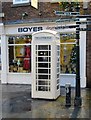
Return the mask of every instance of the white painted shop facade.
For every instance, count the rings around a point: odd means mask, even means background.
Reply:
[[[65,26],[68,26],[75,25],[75,22],[69,24],[69,23],[62,24],[53,22],[48,22],[44,23],[36,23],[18,24],[10,24],[8,25],[0,24],[0,28],[1,44],[1,60],[2,64],[1,79],[2,84],[8,84],[6,83],[15,84],[31,84],[31,69],[28,68],[28,66],[27,62],[30,62],[29,64],[31,68],[31,60],[26,62],[27,59],[25,57],[25,51],[27,52],[31,52],[31,37],[32,33],[42,30],[53,30],[60,33],[60,35],[63,35],[63,39],[62,37],[63,41],[65,37],[64,35],[68,33],[73,34],[76,32],[76,29],[67,27],[65,29]],[[63,58],[60,60],[63,65],[63,72],[60,72],[60,86],[65,86],[66,83],[70,83],[72,85],[70,86],[75,86],[75,82],[76,74],[71,72],[67,73],[65,71],[65,66],[69,68],[67,68],[70,72],[70,67],[67,66],[69,59],[70,61],[69,55],[71,53],[70,50],[72,50],[72,47],[76,44],[75,40],[73,43],[72,41],[68,42],[63,42],[62,40],[62,43],[60,43],[63,48],[62,52],[60,53],[64,55]],[[81,87],[86,87],[86,31],[80,31],[80,69]],[[84,24],[82,27],[86,27]],[[68,55],[68,58],[65,56],[66,55]],[[65,53],[68,51],[69,51],[69,53]],[[73,56],[71,55],[71,59]],[[27,57],[31,57],[31,54],[30,56]],[[30,48],[27,47],[30,46]],[[21,52],[20,54],[18,53]],[[65,52],[63,51],[67,51]]]

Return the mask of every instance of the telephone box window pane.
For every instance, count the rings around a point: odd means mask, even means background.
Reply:
[[[38,81],[38,85],[48,85],[49,82],[48,81],[44,81],[40,80],[42,81]]]
[[[44,86],[38,86],[38,91],[48,91],[48,87]]]
[[[51,68],[51,63],[49,63],[49,68]]]
[[[48,56],[48,51],[38,51],[38,56]]]
[[[51,62],[51,57],[49,57],[49,62]]]
[[[38,79],[48,79],[48,75],[38,75]]]
[[[59,78],[57,81],[57,84],[59,84]]]
[[[38,50],[48,50],[48,45],[38,45]]]
[[[57,85],[57,91],[59,89],[59,85]]]
[[[38,73],[48,73],[48,69],[38,69]]]
[[[51,79],[51,75],[49,75],[49,79]]]
[[[51,45],[49,45],[49,50],[51,50]]]
[[[38,57],[38,61],[41,61],[48,62],[48,57]]]
[[[57,73],[59,73],[59,68],[57,68]]]
[[[48,63],[38,63],[38,67],[41,67],[48,68]]]
[[[51,51],[49,51],[49,56],[51,56]]]
[[[51,73],[51,69],[49,69],[49,75]]]
[[[59,78],[59,74],[57,74],[57,78]]]

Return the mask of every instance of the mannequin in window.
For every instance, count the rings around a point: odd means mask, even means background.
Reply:
[[[25,46],[25,51],[24,64],[23,69],[24,67],[24,69],[29,71],[30,69],[30,59],[31,55],[30,46],[28,45]]]

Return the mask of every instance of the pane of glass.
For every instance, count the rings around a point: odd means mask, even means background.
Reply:
[[[51,62],[51,57],[49,57],[49,62]]]
[[[48,75],[38,75],[38,79],[48,79]]]
[[[57,68],[57,74],[59,72],[59,68]]]
[[[57,63],[57,67],[59,67],[59,63]]]
[[[49,56],[51,56],[51,51],[49,51]]]
[[[21,0],[24,1],[29,2],[29,0]]]
[[[44,86],[38,86],[38,91],[48,91],[48,87]]]
[[[51,63],[49,63],[49,68],[51,68]]]
[[[32,36],[30,35],[25,35],[23,36],[10,36],[8,39],[8,44],[27,44],[31,43],[32,39]]]
[[[36,92],[37,90],[37,85],[36,87]]]
[[[48,45],[38,45],[38,50],[48,50]]]
[[[72,42],[76,42],[76,33],[63,33],[61,34],[60,35],[60,41],[61,43]]]
[[[57,91],[59,89],[59,85],[57,85]]]
[[[62,44],[61,47],[60,62],[60,66],[61,70],[60,68],[61,72],[62,73],[66,73],[75,74],[76,72],[76,45],[74,44]]]
[[[58,57],[57,59],[58,63],[60,59]]]
[[[10,36],[8,40],[8,44],[14,44],[14,40],[13,37]]]
[[[49,79],[51,79],[51,75],[49,75]]]
[[[20,35],[18,36],[9,36],[8,40],[8,44],[14,44],[14,46],[10,46],[8,47],[9,57],[9,72],[30,72],[31,70],[31,46],[26,44],[32,43],[31,42],[32,38],[32,36],[30,35],[26,35],[20,36]],[[15,47],[15,44],[25,44],[23,45],[16,45]]]
[[[48,73],[48,69],[38,69],[38,73]]]
[[[59,78],[57,81],[57,85],[59,82]]]
[[[47,62],[48,62],[48,57],[38,57],[38,61],[41,62],[39,61],[44,62],[42,61]]]
[[[48,56],[48,51],[38,51],[38,56]]]
[[[59,74],[57,74],[57,78],[59,78]]]
[[[20,2],[22,0],[15,0],[15,2]]]
[[[41,67],[48,68],[48,63],[38,63],[38,67]]]
[[[48,85],[50,83],[47,81],[38,81],[38,85]]]
[[[61,55],[60,54],[59,50],[58,52],[57,50],[57,56]]]
[[[57,50],[60,50],[60,46],[58,44],[57,46]]]
[[[49,69],[49,75],[51,73],[51,69]]]
[[[51,50],[51,45],[49,45],[49,50]]]
[[[36,46],[36,51],[37,49],[37,44]]]
[[[31,72],[31,46],[22,45],[20,46],[10,46],[8,47],[9,59],[9,72],[22,72],[20,73],[27,72]]]
[[[36,84],[37,86],[37,82],[36,80]]]

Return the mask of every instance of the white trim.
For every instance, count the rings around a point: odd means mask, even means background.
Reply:
[[[63,75],[69,76],[67,75],[72,76],[76,76],[76,74],[72,74],[68,73],[70,74],[65,73],[64,75],[64,73],[60,73],[60,75],[65,76]]]
[[[26,74],[24,75],[28,74],[31,75],[31,71],[30,73],[21,73],[17,72],[17,73],[12,72],[8,72],[8,74],[17,74],[15,75],[20,74],[24,74],[22,75]]]
[[[8,62],[7,58],[8,60],[8,51],[6,54],[8,44],[6,43],[7,39],[7,36],[5,35],[28,35],[34,33],[33,28],[36,27],[36,28],[41,27],[45,30],[46,29],[51,29],[56,31],[60,33],[64,32],[65,33],[70,32],[74,32],[77,30],[75,29],[55,29],[56,26],[56,28],[60,26],[61,28],[61,23],[34,23],[30,23],[28,24],[21,24],[7,25],[3,26],[3,24],[0,24],[1,38],[2,39],[1,42],[1,47],[3,51],[3,53],[1,59],[2,59],[3,71],[1,71],[1,79],[2,83],[13,83],[17,84],[15,83],[23,84],[21,83],[27,84],[25,83],[30,84],[31,82],[31,73],[22,73],[24,74],[16,73],[8,73],[7,68],[8,70],[7,62]],[[86,87],[86,31],[81,31],[80,34],[80,64],[81,66],[80,65],[81,70],[80,68],[81,82],[81,87]],[[71,86],[75,86],[75,76],[77,75],[73,74],[60,74],[60,85],[65,85],[65,83],[70,81],[71,85]],[[25,28],[23,27],[27,27],[31,29],[31,31],[25,32],[17,32],[18,28]],[[84,26],[79,26],[82,27],[86,27]],[[64,43],[67,44],[69,43]],[[70,42],[69,44],[71,44]],[[13,77],[13,81],[12,79]],[[74,23],[75,25],[75,22]],[[25,75],[26,74],[28,75]]]
[[[63,43],[63,42],[59,44],[76,44],[76,42],[65,42]]]
[[[28,45],[32,45],[30,44],[26,44],[28,43],[24,44],[8,44],[8,46],[19,46]]]

